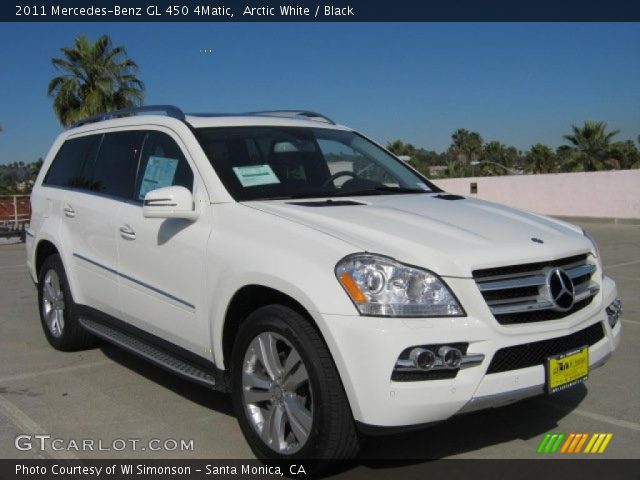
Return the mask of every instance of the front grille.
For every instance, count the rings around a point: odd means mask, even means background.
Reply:
[[[537,342],[524,344],[502,348],[495,353],[488,368],[487,373],[490,374],[520,369],[543,364],[548,356],[564,353],[587,345],[592,346],[604,337],[603,323],[599,322],[598,323],[570,335]]]
[[[496,320],[501,324],[508,325],[560,319],[578,311],[590,304],[600,287],[593,277],[597,266],[590,262],[587,253],[555,260],[478,270],[473,271],[473,277],[479,289]],[[563,311],[556,307],[547,288],[547,273],[556,268],[561,268],[571,279],[574,286],[574,305],[567,311]]]

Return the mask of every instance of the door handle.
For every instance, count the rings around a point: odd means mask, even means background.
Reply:
[[[130,240],[135,240],[136,236],[135,231],[128,225],[124,225],[119,228],[120,235],[125,239]]]
[[[66,217],[72,218],[75,217],[76,214],[74,209],[70,206],[69,205],[65,205],[65,206],[63,209],[63,211]]]

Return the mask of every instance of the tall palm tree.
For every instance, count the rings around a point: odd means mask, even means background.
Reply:
[[[480,173],[483,176],[490,176],[510,174],[512,168],[518,159],[519,153],[515,147],[506,145],[498,141],[491,141],[483,146],[481,158],[488,163],[481,164]]]
[[[610,152],[610,156],[615,163],[617,168],[624,169],[629,169],[640,168],[640,152],[632,140],[625,141],[617,142],[611,145]]]
[[[482,149],[483,141],[481,135],[477,132],[469,131],[463,128],[459,128],[451,135],[452,143],[450,149],[451,151],[461,163],[467,164],[477,159]]]
[[[396,139],[396,140],[387,144],[387,149],[396,155],[410,155],[410,156],[414,154],[416,150],[415,146],[409,143],[404,143],[401,139]]]
[[[571,145],[577,154],[573,157],[575,161],[574,169],[580,169],[584,171],[592,171],[601,169],[612,166],[609,156],[612,138],[619,133],[619,130],[613,130],[607,133],[607,122],[600,122],[586,121],[582,127],[572,125],[572,133],[563,136]]]
[[[52,64],[64,74],[52,79],[48,86],[48,93],[53,99],[54,111],[60,122],[66,126],[85,117],[114,110],[133,107],[141,104],[143,99],[144,85],[137,77],[138,65],[128,57],[123,46],[113,46],[111,38],[103,34],[94,43],[82,36],[76,38],[72,48],[62,48],[63,58],[52,58]]]
[[[532,146],[526,157],[526,166],[527,170],[534,174],[549,173],[555,172],[556,165],[554,153],[552,149],[545,145],[539,143]]]

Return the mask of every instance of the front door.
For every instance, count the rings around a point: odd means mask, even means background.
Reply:
[[[145,194],[153,189],[174,185],[184,186],[191,191],[202,187],[201,180],[188,160],[186,151],[178,138],[169,131],[149,130],[145,134],[134,193],[134,201],[121,205],[118,218],[118,244],[121,300],[123,307],[123,319],[129,323],[206,358],[211,358],[211,353],[206,348],[210,345],[208,321],[205,310],[200,311],[205,295],[205,253],[207,241],[210,232],[209,209],[205,208],[197,220],[143,218],[142,206]]]

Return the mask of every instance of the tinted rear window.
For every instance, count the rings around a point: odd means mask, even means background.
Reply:
[[[43,182],[46,185],[69,187],[75,186],[78,182],[79,173],[85,163],[95,152],[101,136],[84,136],[86,137],[75,138],[67,140],[61,147],[53,161],[51,166]]]
[[[94,162],[86,163],[82,176],[85,180],[84,188],[107,195],[124,198],[132,198],[140,149],[144,133],[140,131],[126,131],[105,134]]]

